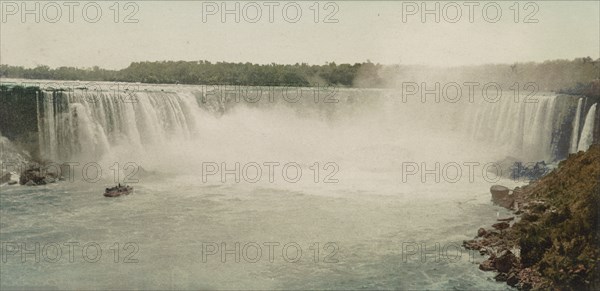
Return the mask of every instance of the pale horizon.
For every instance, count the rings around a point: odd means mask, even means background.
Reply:
[[[199,61],[266,64],[287,64],[304,63],[319,65],[329,62],[342,63],[360,63],[368,61],[388,65],[423,65],[437,67],[465,66],[489,64],[506,64],[586,57],[600,58],[600,37],[597,29],[580,29],[584,27],[600,27],[599,15],[600,3],[593,1],[565,2],[536,2],[538,12],[520,6],[519,22],[515,23],[512,3],[498,2],[502,10],[502,16],[496,24],[485,21],[480,10],[481,6],[475,7],[472,24],[467,17],[468,9],[463,6],[462,17],[455,24],[444,20],[443,15],[438,24],[430,14],[425,24],[419,19],[420,14],[406,16],[406,22],[402,22],[402,5],[398,2],[336,2],[338,11],[331,18],[338,23],[322,23],[325,16],[334,9],[320,11],[318,24],[313,21],[314,13],[309,2],[297,2],[303,14],[296,23],[287,22],[274,10],[273,23],[269,23],[266,6],[261,2],[263,14],[257,23],[250,23],[241,18],[239,23],[235,23],[235,15],[225,15],[226,21],[222,23],[219,12],[214,15],[206,15],[206,22],[202,21],[202,2],[140,2],[136,3],[138,10],[131,19],[139,23],[123,23],[124,17],[135,10],[120,7],[119,23],[114,23],[110,3],[98,1],[103,15],[97,23],[84,22],[78,7],[74,7],[73,24],[68,21],[68,10],[63,5],[61,18],[55,23],[46,22],[43,14],[44,6],[40,7],[40,23],[35,23],[34,15],[26,15],[26,22],[22,24],[20,10],[12,16],[3,11],[0,29],[0,64],[29,67],[37,66],[90,68],[94,66],[116,70],[126,68],[131,62],[156,61]],[[537,23],[523,23],[524,18],[530,14]],[[47,17],[53,17],[53,6],[47,9]],[[241,8],[252,2],[239,2]],[[449,2],[441,2],[441,9]],[[3,2],[3,10],[9,2]]]

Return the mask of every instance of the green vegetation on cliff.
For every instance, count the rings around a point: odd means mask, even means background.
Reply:
[[[600,207],[600,145],[593,145],[588,151],[571,155],[568,159],[560,163],[559,168],[525,189],[524,194],[528,201],[544,201],[529,208],[521,220],[513,225],[512,232],[521,251],[521,263],[523,268],[530,268],[547,280],[546,284],[565,289],[581,290],[579,289],[596,290],[600,289],[600,233],[599,229]],[[535,287],[549,287],[543,284]]]

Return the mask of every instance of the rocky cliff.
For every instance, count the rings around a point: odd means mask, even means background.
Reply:
[[[498,230],[489,230],[479,229],[477,239],[463,242],[467,249],[475,249],[491,257],[479,265],[482,270],[494,270],[500,272],[495,278],[522,289],[600,290],[600,233],[599,229],[600,211],[600,145],[593,145],[588,151],[570,155],[567,160],[561,162],[558,168],[541,179],[521,189],[517,189],[509,196],[515,203],[503,206],[512,208],[518,216],[513,222],[503,222],[493,225]]]
[[[0,86],[0,134],[10,140],[17,147],[30,153],[37,158],[39,152],[38,129],[38,118],[37,99],[41,92],[39,88],[33,87],[14,87]]]

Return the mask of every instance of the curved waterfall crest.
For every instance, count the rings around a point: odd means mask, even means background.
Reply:
[[[184,140],[190,138],[195,132],[198,107],[194,96],[190,94],[181,94],[170,92],[148,92],[124,93],[92,92],[78,90],[73,92],[43,92],[43,96],[38,101],[38,108],[43,108],[41,116],[38,112],[40,149],[42,156],[55,160],[62,160],[77,156],[85,156],[98,157],[108,153],[115,147],[126,146],[135,151],[144,151],[146,146],[159,144],[169,140],[178,139]]]
[[[36,99],[40,156],[57,162],[80,157],[98,158],[119,150],[143,154],[151,147],[159,148],[170,142],[183,142],[202,136],[206,114],[218,113],[227,115],[232,106],[216,96],[207,98],[208,93],[193,86],[188,87],[144,90],[133,92],[115,92],[84,90],[60,91],[43,91]],[[551,93],[541,94],[532,102],[523,98],[519,101],[506,97],[495,102],[476,102],[451,106],[441,106],[398,104],[400,97],[392,90],[385,94],[374,90],[346,89],[337,93],[341,103],[315,105],[311,103],[282,104],[291,106],[305,118],[314,117],[313,110],[321,110],[325,117],[339,121],[350,118],[361,118],[356,113],[363,114],[368,110],[384,110],[386,118],[380,121],[390,124],[390,128],[401,128],[394,123],[402,124],[420,117],[423,129],[453,123],[449,128],[460,128],[475,141],[494,147],[507,155],[526,161],[556,161],[564,158],[570,153],[588,148],[593,141],[594,119],[597,104],[591,106],[583,122],[585,99]],[[279,105],[254,104],[243,104],[251,109],[265,105],[265,110],[276,110]],[[427,116],[439,116],[446,118],[443,122],[429,123],[432,119]]]

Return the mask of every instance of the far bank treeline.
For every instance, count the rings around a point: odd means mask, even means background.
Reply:
[[[333,85],[347,87],[371,87],[375,88],[398,87],[402,82],[441,81],[470,81],[493,82],[510,85],[516,82],[536,82],[541,90],[552,91],[565,90],[580,94],[593,80],[600,79],[600,59],[594,60],[588,57],[571,60],[552,60],[539,63],[491,64],[485,65],[443,68],[412,65],[385,65],[369,62],[346,64],[327,63],[323,65],[295,64],[294,65],[238,63],[199,61],[179,61],[133,62],[126,68],[119,70],[103,69],[97,66],[90,68],[59,67],[54,69],[44,65],[33,68],[26,68],[18,66],[0,65],[0,77],[7,78],[96,81],[135,82],[158,84],[233,85],[268,86],[285,85],[302,86]]]

